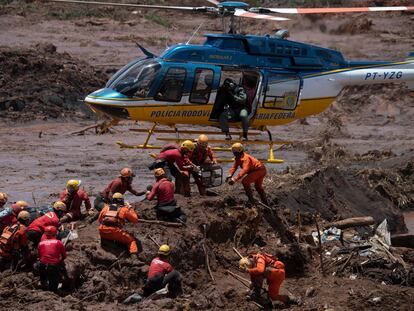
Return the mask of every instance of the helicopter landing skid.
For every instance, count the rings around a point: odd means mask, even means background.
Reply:
[[[217,135],[221,134],[220,132],[193,130],[185,130],[179,131],[174,125],[174,129],[170,130],[160,129],[156,130],[157,125],[156,123],[149,129],[129,129],[132,131],[148,134],[143,144],[139,145],[129,145],[117,140],[117,143],[121,148],[138,149],[162,149],[162,146],[152,145],[148,143],[153,134],[158,133],[172,133],[176,134],[176,138],[171,138],[157,137],[156,140],[168,143],[175,143],[179,144],[189,138],[180,138],[180,134],[206,134]],[[212,147],[213,151],[231,152],[231,145],[238,142],[247,145],[269,145],[269,155],[268,159],[259,159],[266,163],[279,164],[284,162],[284,160],[275,158],[273,149],[274,145],[287,145],[292,143],[288,141],[273,141],[271,132],[267,129],[266,130],[270,139],[268,141],[260,140],[247,140],[249,141],[240,140],[209,139],[209,143],[225,144],[230,146],[228,147]],[[217,162],[234,162],[233,158],[220,158]],[[260,135],[261,131],[249,132],[249,135]],[[230,134],[234,135],[241,134],[236,132]],[[154,153],[149,155],[154,156]]]

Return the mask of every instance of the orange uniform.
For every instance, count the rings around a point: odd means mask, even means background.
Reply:
[[[249,184],[255,183],[255,187],[261,198],[263,203],[267,204],[267,200],[265,192],[263,186],[263,181],[266,174],[266,167],[262,162],[250,155],[245,152],[243,152],[240,157],[236,157],[234,163],[232,167],[229,171],[229,176],[233,176],[236,171],[240,166],[241,170],[234,180],[237,181],[243,178],[242,183],[248,197],[251,201],[253,199],[253,195]]]
[[[284,303],[286,303],[288,299],[287,296],[279,295],[279,291],[281,285],[285,279],[285,267],[283,263],[271,255],[265,254],[253,254],[248,257],[253,259],[254,263],[254,267],[247,270],[250,275],[252,284],[254,287],[261,288],[264,279],[266,279],[268,286],[268,297],[272,300],[278,300]]]
[[[17,223],[6,227],[3,231],[0,238],[0,256],[9,258],[13,256],[13,252],[17,252],[24,248],[27,248],[28,245],[27,232],[26,233],[27,228],[23,224]]]
[[[128,246],[130,254],[138,253],[138,249],[137,242],[134,236],[122,229],[125,223],[125,219],[132,223],[138,223],[138,216],[134,210],[126,206],[121,206],[114,204],[110,205],[105,205],[99,216],[99,231],[101,238],[109,240],[117,241]]]

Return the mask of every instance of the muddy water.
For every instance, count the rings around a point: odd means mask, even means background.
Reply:
[[[405,223],[407,227],[408,231],[407,235],[414,235],[414,211],[411,211],[403,213]]]

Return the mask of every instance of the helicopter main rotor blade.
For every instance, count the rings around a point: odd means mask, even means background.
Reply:
[[[263,19],[275,21],[284,21],[291,20],[288,18],[280,17],[276,17],[268,15],[263,14],[259,14],[251,12],[241,9],[235,9],[234,15],[236,16],[250,18],[259,19]]]
[[[346,13],[369,12],[374,12],[397,11],[414,11],[414,6],[393,6],[389,7],[348,7],[326,8],[260,8],[262,7],[256,8],[252,8],[248,11],[262,13],[270,13],[293,14],[313,14],[336,13]]]
[[[216,12],[218,9],[211,7],[190,7],[174,6],[152,5],[131,4],[125,3],[102,2],[96,1],[90,1],[70,0],[47,0],[51,2],[65,3],[84,4],[95,5],[108,6],[129,7],[133,8],[156,9],[180,10],[198,12]]]

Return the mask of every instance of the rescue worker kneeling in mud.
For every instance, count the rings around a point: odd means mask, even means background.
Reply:
[[[207,135],[201,134],[198,139],[193,152],[191,153],[191,157],[190,159],[193,164],[202,168],[207,168],[212,165],[217,164],[217,161],[212,149],[208,143],[208,139]],[[199,173],[195,171],[190,171],[198,188],[200,195],[203,196],[207,195],[206,187],[203,184],[202,178]]]
[[[259,194],[261,199],[261,202],[268,205],[267,196],[263,187],[263,181],[266,175],[266,167],[262,162],[245,152],[244,147],[241,143],[236,143],[232,145],[232,151],[235,157],[235,161],[232,167],[229,171],[229,175],[225,180],[231,185],[235,184],[238,181],[242,179],[242,184],[248,198],[251,203],[254,203],[255,201],[252,190],[250,186],[251,182],[255,184],[255,188]],[[241,166],[241,170],[237,176],[233,177],[236,171]]]
[[[94,207],[98,212],[102,211],[105,204],[110,204],[113,194],[117,193],[121,193],[123,195],[128,191],[136,196],[141,196],[145,194],[145,191],[140,192],[136,190],[132,187],[132,182],[135,175],[132,170],[133,169],[127,168],[123,168],[120,172],[119,176],[113,180],[111,182],[107,187],[96,196],[94,203]]]
[[[182,194],[187,197],[191,196],[190,176],[190,172],[198,170],[196,166],[191,162],[190,158],[191,154],[194,150],[195,146],[193,142],[189,140],[185,140],[178,149],[176,146],[169,145],[165,146],[158,156],[156,160],[150,167],[151,170],[158,168],[164,168],[167,166],[172,175],[175,179],[175,193]]]
[[[25,211],[21,211],[17,217],[18,222],[10,225],[5,228],[2,233],[0,239],[0,255],[1,259],[0,266],[0,271],[7,267],[11,264],[12,269],[15,270],[18,266],[19,263],[28,263],[30,260],[30,254],[28,246],[27,231],[27,227],[30,221],[30,216],[29,212]]]
[[[130,255],[136,259],[138,258],[138,251],[142,251],[141,242],[134,237],[135,236],[122,229],[126,221],[133,223],[138,223],[138,216],[135,211],[124,203],[124,196],[120,193],[115,193],[112,197],[112,204],[105,206],[99,216],[99,231],[101,239],[105,240],[114,241],[127,245]]]
[[[248,296],[249,299],[256,300],[260,299],[264,280],[266,279],[268,286],[267,298],[270,305],[273,305],[273,301],[279,301],[285,304],[296,304],[299,302],[296,298],[285,295],[279,295],[280,287],[285,279],[285,265],[280,261],[278,261],[276,257],[269,254],[261,253],[254,253],[246,257],[241,258],[239,262],[239,267],[243,270],[249,273],[251,281],[251,289]]]
[[[18,223],[17,222],[17,217],[20,212],[24,210],[28,207],[28,203],[25,201],[17,201],[11,205],[11,207],[4,208],[0,213],[0,231],[1,233],[4,229],[4,228],[10,225]]]
[[[63,217],[62,216],[61,222],[70,222],[78,220],[83,218],[85,216],[81,212],[81,208],[83,201],[87,211],[89,212],[91,208],[90,200],[86,192],[80,189],[81,181],[73,179],[67,182],[65,190],[61,192],[60,197],[60,201],[64,202],[67,208]]]
[[[165,172],[163,168],[158,168],[154,170],[154,175],[157,182],[152,186],[151,191],[148,192],[146,198],[150,201],[157,197],[157,204],[155,207],[157,219],[171,221],[177,220],[185,222],[186,221],[186,217],[184,213],[182,213],[181,209],[178,205],[174,197],[174,186],[172,182],[166,178]]]
[[[57,230],[55,226],[47,226],[45,229],[45,239],[40,242],[38,246],[39,262],[37,265],[38,267],[42,289],[45,290],[51,291],[56,293],[57,291],[61,275],[66,274],[66,270],[64,264],[64,260],[66,257],[66,251],[65,247],[61,241],[57,239]]]
[[[49,226],[55,227],[56,229],[60,227],[61,223],[61,219],[65,213],[66,209],[66,205],[62,201],[58,201],[53,204],[53,212],[49,212],[42,216],[34,220],[29,226],[27,231],[28,238],[36,247],[43,238],[42,236],[45,232],[45,228]]]
[[[161,245],[158,251],[158,257],[154,258],[151,262],[148,273],[147,279],[144,286],[144,297],[147,297],[168,285],[168,297],[174,298],[182,294],[182,277],[180,273],[173,268],[169,262],[170,248],[168,245]]]

